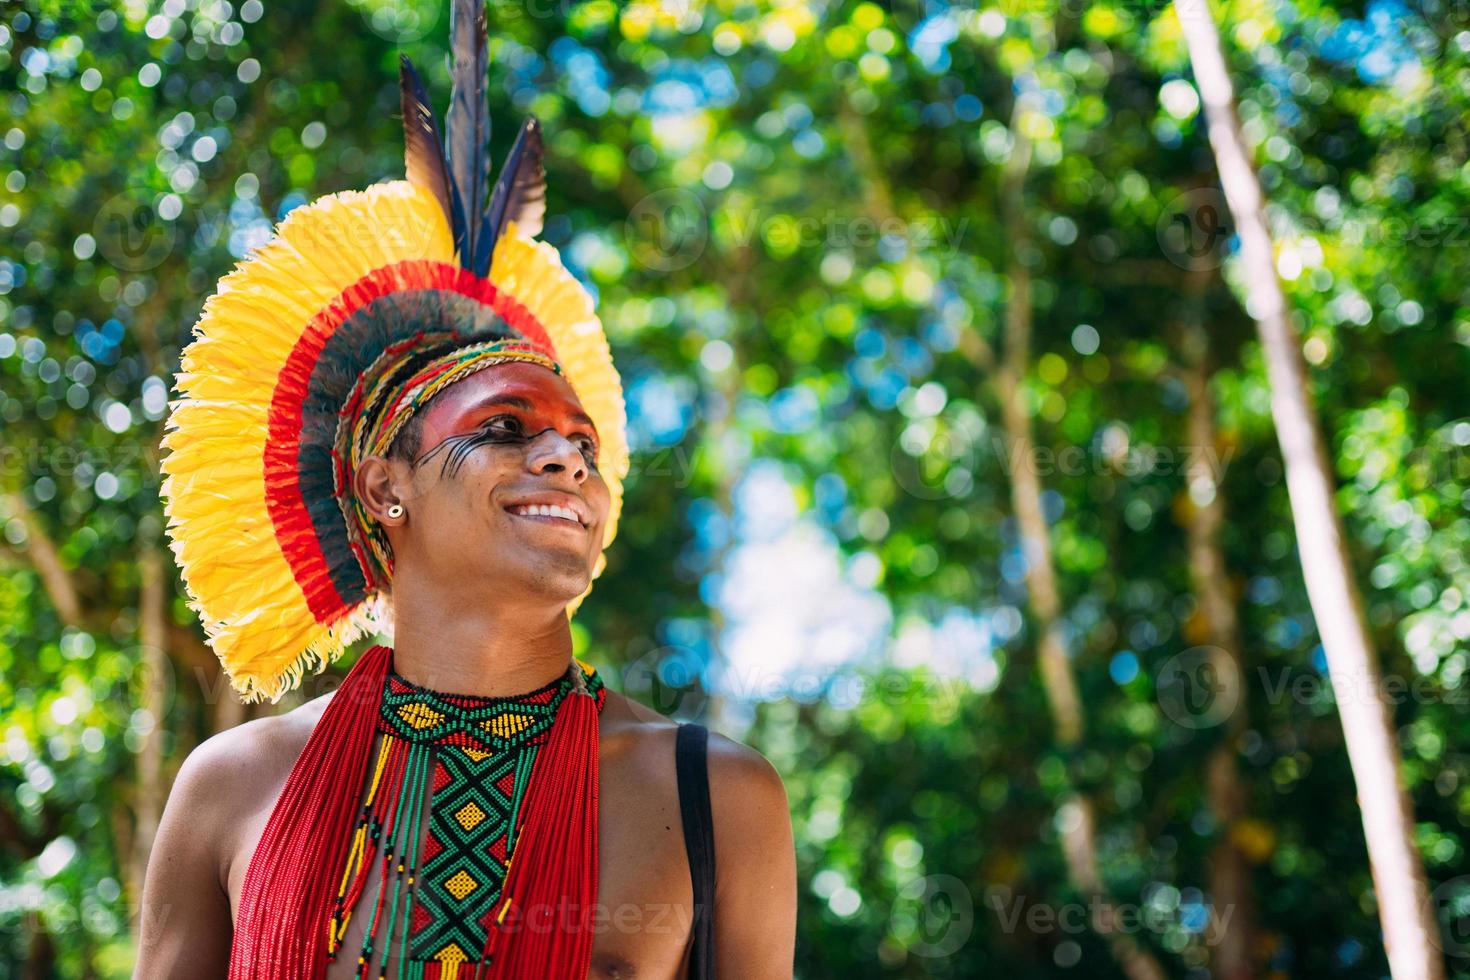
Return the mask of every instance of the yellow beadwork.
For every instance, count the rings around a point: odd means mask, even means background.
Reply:
[[[479,886],[478,882],[462,869],[444,883],[444,887],[456,900],[461,900]]]
[[[507,739],[515,736],[532,724],[533,719],[528,716],[520,714],[509,714],[499,716],[489,719],[482,724],[482,728],[500,738]]]
[[[434,957],[441,965],[440,980],[456,980],[460,966],[469,960],[467,953],[457,944],[451,943],[440,950]]]
[[[442,714],[418,702],[413,702],[403,706],[399,710],[399,716],[413,728],[419,730],[435,726],[443,720]]]
[[[485,811],[475,803],[471,801],[454,813],[455,820],[466,831],[472,830],[487,817]]]

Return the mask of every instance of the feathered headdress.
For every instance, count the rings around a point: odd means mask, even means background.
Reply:
[[[277,700],[312,667],[319,673],[361,634],[389,627],[382,596],[393,569],[386,538],[353,496],[352,475],[365,453],[384,446],[406,421],[404,390],[426,394],[481,367],[509,360],[533,360],[563,374],[597,427],[601,442],[599,467],[612,495],[603,548],[615,538],[628,459],[622,386],[589,294],[563,266],[554,247],[537,241],[546,208],[542,135],[537,119],[526,119],[491,191],[484,4],[455,0],[452,10],[453,89],[443,142],[422,81],[407,58],[400,59],[407,178],[325,196],[289,212],[272,239],[225,276],[207,302],[182,357],[164,440],[163,488],[169,533],[190,599],[235,690],[247,701]],[[606,566],[600,554],[593,578]]]

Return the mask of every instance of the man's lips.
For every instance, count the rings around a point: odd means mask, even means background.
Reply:
[[[551,526],[582,531],[587,529],[573,509],[564,506],[544,505],[507,505],[504,510],[512,516],[524,520]]]

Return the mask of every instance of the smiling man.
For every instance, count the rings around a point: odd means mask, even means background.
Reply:
[[[185,759],[163,817],[145,880],[137,978],[397,978],[432,980],[545,977],[789,977],[793,969],[795,864],[785,790],[761,755],[698,726],[678,725],[607,689],[595,668],[574,658],[568,619],[591,589],[616,530],[627,463],[621,384],[588,296],[548,246],[534,241],[543,208],[540,135],[534,119],[525,126],[486,205],[483,157],[448,166],[421,85],[405,61],[403,83],[410,179],[329,196],[293,211],[270,242],[220,283],[182,359],[163,463],[169,528],[192,601],[235,689],[248,700],[278,699],[371,630],[393,638],[362,653],[339,686],[292,711],[215,735]],[[458,62],[450,123],[486,133],[488,120],[455,115],[477,90]],[[483,29],[470,4],[458,2],[453,30]]]

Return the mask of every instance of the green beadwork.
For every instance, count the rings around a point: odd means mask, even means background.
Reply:
[[[499,898],[517,835],[516,817],[527,790],[537,754],[550,731],[561,702],[576,689],[571,674],[528,694],[499,698],[446,694],[419,687],[390,669],[385,685],[378,722],[378,732],[406,742],[406,755],[392,828],[376,827],[366,811],[361,822],[370,826],[369,846],[375,850],[380,837],[386,838],[390,863],[388,880],[379,881],[378,892],[359,914],[371,916],[385,886],[394,890],[378,927],[399,952],[400,975],[418,980],[429,963],[459,960],[474,964],[485,944],[490,916]],[[364,936],[357,975],[363,978],[379,944],[371,930]],[[601,704],[605,697],[600,674],[582,671],[586,689]],[[427,838],[423,832],[420,807],[410,806],[412,800],[422,800],[432,786]]]

